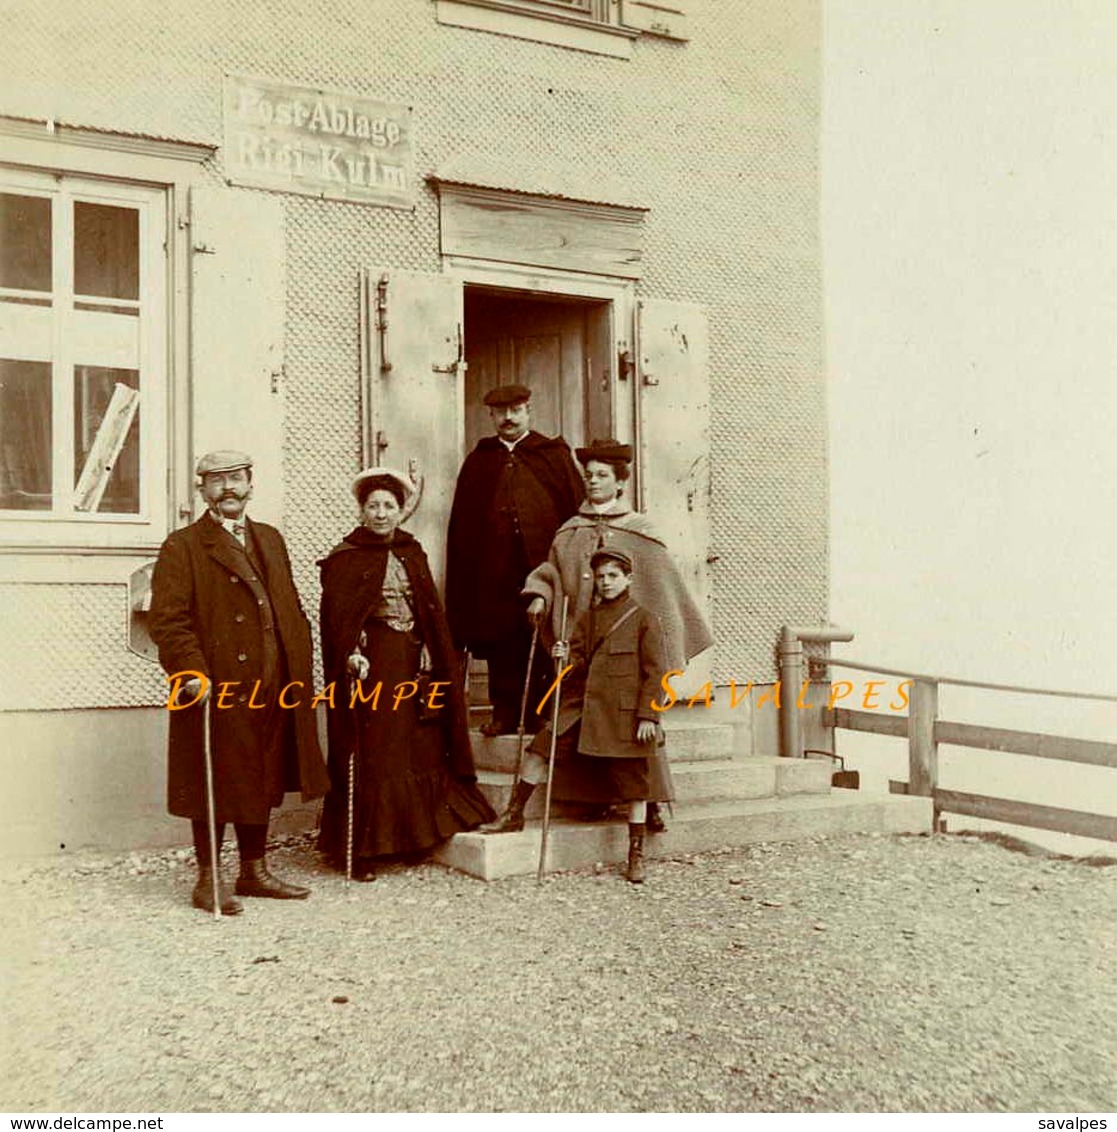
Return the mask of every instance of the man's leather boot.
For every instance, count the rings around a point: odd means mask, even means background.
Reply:
[[[305,899],[310,895],[310,889],[285,882],[269,873],[264,857],[254,860],[242,861],[240,872],[235,887],[237,895],[281,899]]]
[[[646,873],[644,861],[645,823],[629,823],[629,851],[626,877],[632,884],[642,884],[646,878]]]
[[[524,808],[535,790],[536,784],[527,782],[521,779],[516,781],[507,809],[494,821],[478,826],[479,832],[486,833],[500,833],[521,831],[524,827]]]
[[[198,878],[192,894],[192,905],[208,913],[213,914],[213,870],[206,866],[198,866]],[[218,880],[220,914],[228,916],[239,914],[243,908],[241,902],[227,890],[219,875]]]

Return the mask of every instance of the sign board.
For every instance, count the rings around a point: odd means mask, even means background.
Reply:
[[[402,208],[413,208],[415,192],[410,108],[349,93],[304,87],[243,76],[226,75],[224,89],[225,170],[230,183],[274,190]]]

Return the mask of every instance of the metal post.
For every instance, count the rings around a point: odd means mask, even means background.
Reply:
[[[802,678],[803,645],[800,639],[791,627],[785,626],[781,632],[778,649],[778,660],[780,687],[782,695],[780,717],[780,752],[784,757],[799,758],[804,757],[800,715],[794,704]]]
[[[781,631],[778,647],[778,656],[780,687],[780,753],[782,757],[804,758],[804,748],[798,699],[803,679],[803,642],[820,643],[847,642],[853,640],[853,633],[834,626],[827,626],[815,628],[785,625]]]

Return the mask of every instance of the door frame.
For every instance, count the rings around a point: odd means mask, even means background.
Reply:
[[[610,362],[610,409],[615,439],[636,445],[636,407],[637,393],[635,368],[622,365],[621,356],[626,352],[635,357],[636,281],[614,277],[593,275],[565,270],[447,255],[442,255],[443,273],[459,280],[463,285],[494,287],[507,290],[609,302],[612,346]]]

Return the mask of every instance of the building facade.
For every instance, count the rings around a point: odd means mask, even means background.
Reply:
[[[162,813],[166,684],[145,643],[144,612],[147,573],[164,536],[200,513],[191,470],[197,454],[214,447],[246,448],[257,460],[252,514],[282,527],[311,620],[318,605],[316,561],[354,524],[350,479],[365,463],[388,462],[422,477],[423,499],[410,525],[441,570],[450,496],[460,460],[486,428],[479,394],[499,380],[533,385],[536,427],[577,443],[608,433],[637,444],[637,498],[662,526],[709,610],[717,641],[707,674],[716,682],[771,682],[778,627],[826,620],[827,494],[819,233],[820,8],[816,0],[669,0],[336,0],[325,7],[266,0],[45,5],[15,0],[7,6],[0,108],[0,712],[12,851],[87,844],[131,845],[182,834]]]

